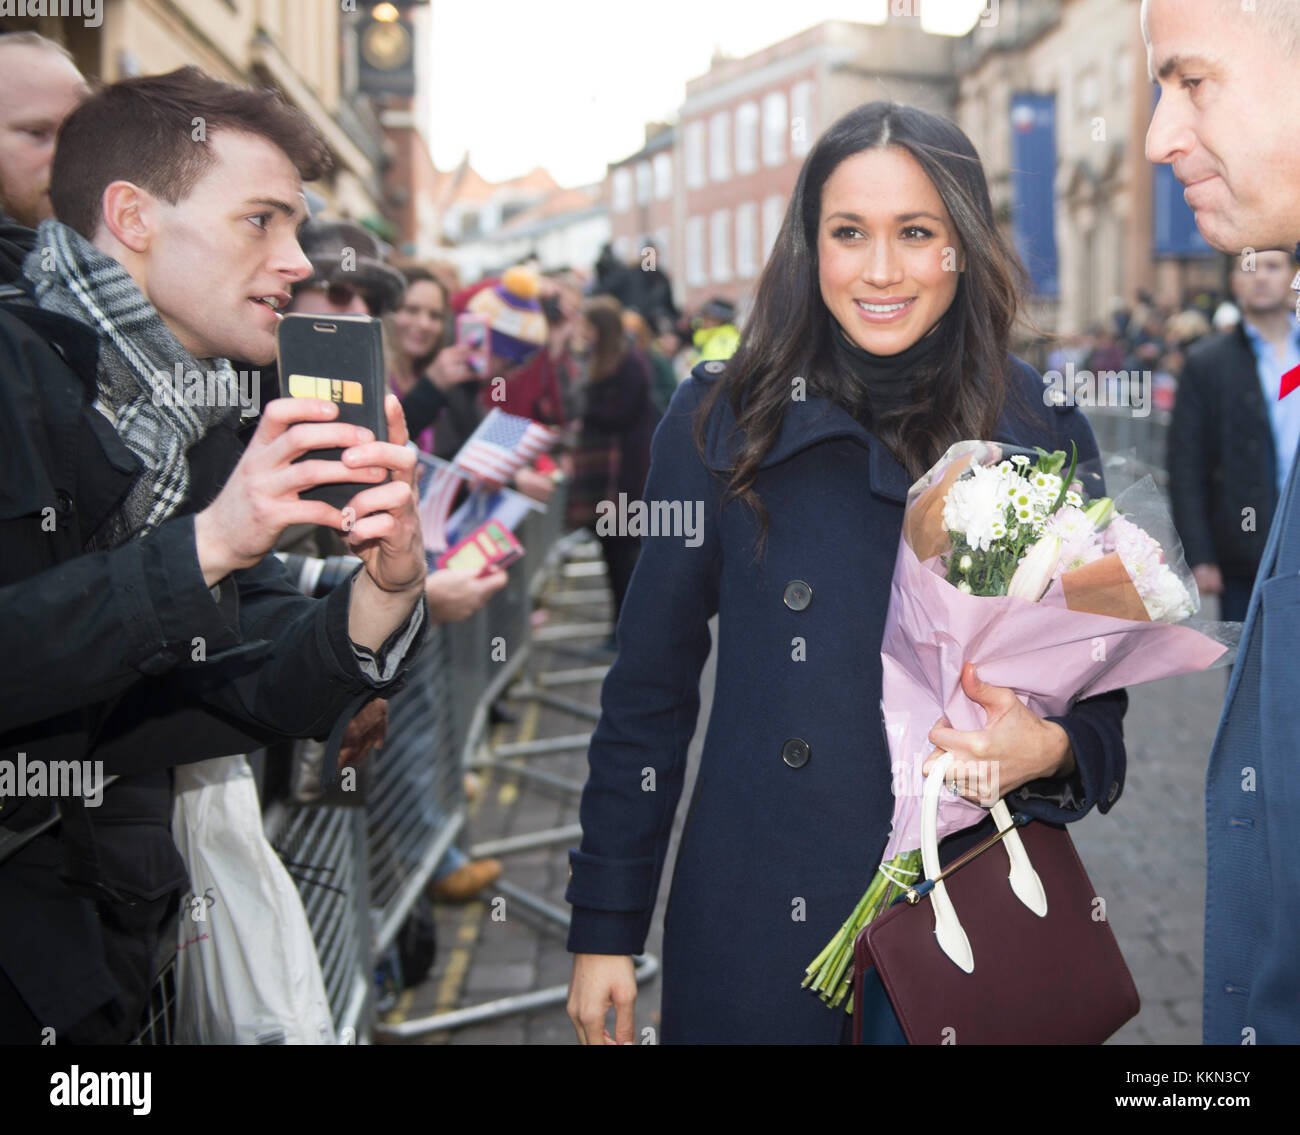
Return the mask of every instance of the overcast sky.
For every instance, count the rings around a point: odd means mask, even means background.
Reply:
[[[486,7],[459,0],[431,0],[432,35],[423,36],[424,71],[423,123],[438,169],[452,168],[468,148],[474,168],[490,181],[502,180],[544,165],[563,186],[602,181],[607,163],[627,156],[642,146],[644,122],[672,118],[684,99],[686,81],[707,72],[715,47],[730,56],[745,56],[828,19],[879,23],[891,3],[916,3],[912,0],[752,0],[742,3],[735,0],[498,0]],[[985,0],[928,0],[921,10],[924,28],[958,35],[970,29]]]

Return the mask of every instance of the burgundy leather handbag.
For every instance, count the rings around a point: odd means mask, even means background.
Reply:
[[[854,1043],[881,1043],[897,1031],[887,1017],[890,1006],[909,1044],[1100,1044],[1139,1012],[1139,995],[1106,918],[1104,901],[1095,892],[1065,828],[1012,815],[1001,800],[991,810],[1000,832],[940,872],[937,844],[937,805],[950,755],[936,760],[925,786],[922,813],[922,851],[926,878],[861,931],[854,945]]]

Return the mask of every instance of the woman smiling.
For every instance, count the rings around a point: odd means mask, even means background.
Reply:
[[[861,895],[883,852],[892,814],[891,768],[881,720],[881,641],[907,489],[956,440],[984,438],[1098,456],[1093,434],[1081,412],[1044,405],[1042,378],[1008,350],[1025,273],[996,228],[981,163],[969,140],[948,120],[918,109],[876,102],[851,111],[824,134],[806,159],[736,354],[728,361],[702,364],[679,390],[655,437],[645,499],[705,502],[700,546],[647,537],[617,627],[621,650],[605,682],[582,804],[583,845],[571,853],[569,949],[576,954],[568,1010],[584,1044],[635,1040],[633,956],[645,947],[699,706],[699,677],[711,647],[710,619],[718,615],[717,671],[711,714],[664,920],[662,1042],[838,1043],[848,1020],[799,987],[798,978]],[[1001,787],[1019,810],[1052,822],[1072,821],[1115,800],[1124,775],[1123,691],[1079,702],[1068,715],[1044,720],[967,668],[962,689],[987,711],[984,729],[961,733],[935,721],[930,740],[964,760],[995,761]],[[981,824],[944,844],[946,860],[984,835]],[[609,1008],[616,1009],[614,1036],[604,1029]]]

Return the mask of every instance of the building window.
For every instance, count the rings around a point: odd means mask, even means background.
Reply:
[[[672,157],[670,153],[665,151],[654,156],[653,163],[654,194],[656,199],[661,200],[669,199],[672,195],[672,184],[673,178]]]
[[[757,205],[751,201],[738,206],[736,212],[736,274],[739,279],[750,279],[757,275],[758,269],[756,236],[757,220]]]
[[[713,212],[710,219],[710,260],[712,280],[718,283],[731,280],[730,252],[730,236],[731,214],[729,209],[722,208]]]
[[[686,128],[684,136],[685,154],[685,180],[688,188],[699,188],[705,184],[705,122],[701,120],[691,122]]]
[[[633,260],[635,249],[633,241],[631,237],[624,235],[617,237],[613,243],[614,252],[620,263],[625,265]]]
[[[716,182],[724,181],[730,177],[730,114],[724,111],[714,114],[710,121],[710,175],[712,180]]]
[[[705,268],[705,242],[704,217],[690,217],[686,222],[685,235],[685,255],[687,284],[693,287],[700,287],[707,283],[707,274]]]
[[[760,115],[758,104],[747,101],[736,108],[736,143],[735,164],[737,174],[752,173],[758,166],[758,127]]]
[[[762,212],[762,256],[764,264],[770,255],[783,221],[786,206],[784,198],[778,194],[766,198],[763,203]]]
[[[763,98],[762,127],[762,157],[765,165],[774,166],[782,164],[785,159],[785,140],[787,124],[785,93],[778,91],[770,93]]]
[[[615,213],[623,213],[630,209],[632,201],[632,177],[630,172],[625,166],[614,171],[612,183],[612,208]]]
[[[801,156],[809,152],[812,146],[814,127],[812,107],[813,84],[812,80],[804,80],[795,84],[791,92],[791,155]]]
[[[650,203],[652,195],[652,175],[649,161],[637,162],[635,175],[636,181],[636,200],[639,205],[645,205]]]

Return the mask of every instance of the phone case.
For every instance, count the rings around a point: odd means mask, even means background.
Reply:
[[[370,429],[378,440],[387,441],[386,417],[384,410],[385,381],[380,320],[364,316],[289,314],[277,325],[278,365],[282,391],[289,397],[313,397],[335,402],[340,407],[337,420]],[[320,485],[300,492],[300,499],[321,500],[341,509],[362,489],[381,482],[339,482]],[[296,460],[320,459],[338,460],[343,450],[334,448],[311,451]]]
[[[514,563],[524,555],[523,547],[509,530],[497,520],[487,520],[437,559],[437,568],[477,571],[480,575],[491,566],[498,565],[504,567]]]

